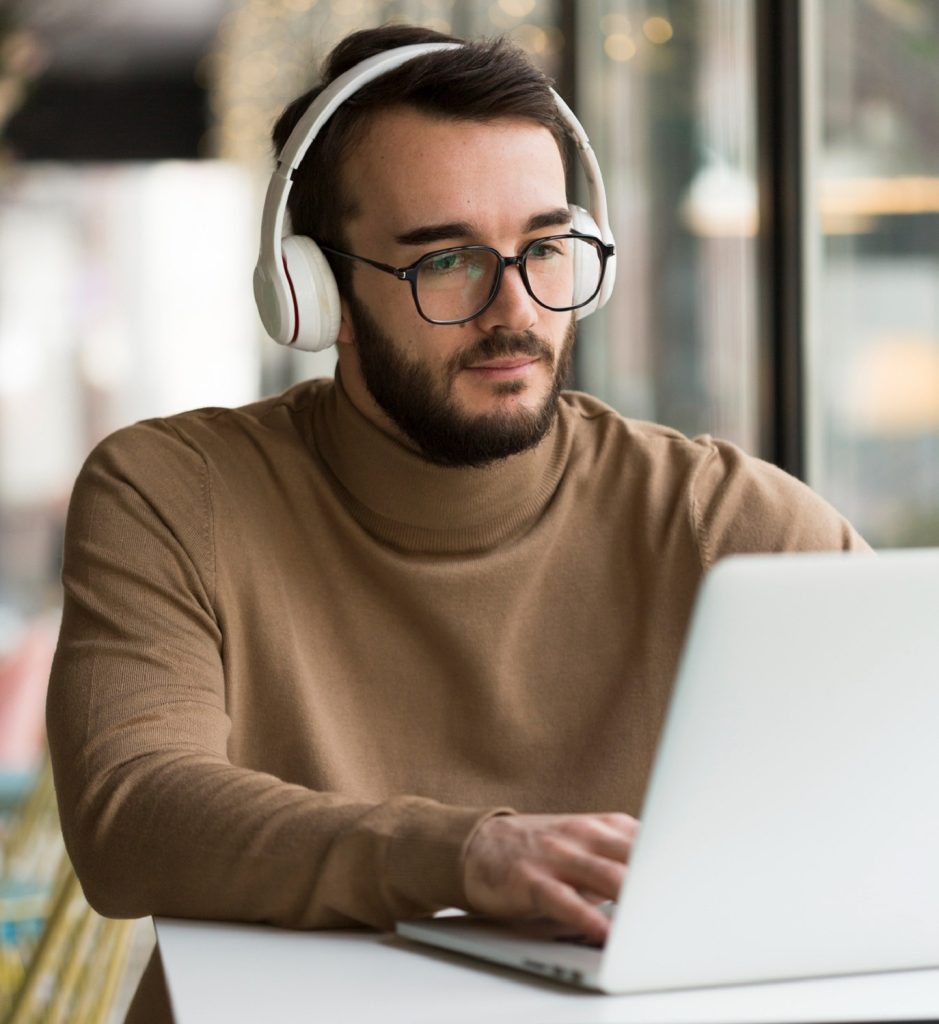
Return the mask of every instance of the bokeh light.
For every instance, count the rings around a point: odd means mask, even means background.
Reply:
[[[662,45],[668,42],[673,37],[674,33],[672,25],[666,18],[660,17],[649,17],[643,24],[643,33],[653,44]]]
[[[632,37],[625,33],[616,32],[608,35],[604,43],[604,51],[610,59],[620,62],[626,62],[632,59],[637,53],[637,47]]]

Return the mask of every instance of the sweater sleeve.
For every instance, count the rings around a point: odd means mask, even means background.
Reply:
[[[690,506],[691,526],[697,544],[702,566],[707,571],[721,556],[742,553],[842,550],[847,551],[868,551],[868,546],[849,522],[826,501],[797,479],[771,464],[748,455],[734,445],[704,436],[696,441],[703,451],[692,481]]]
[[[214,554],[210,497],[203,457],[171,432],[150,423],[115,434],[92,454],[79,476],[70,505],[65,539],[63,620],[48,693],[47,724],[63,833],[67,848],[90,903],[103,914],[119,918],[153,915],[264,922],[299,928],[364,924],[387,928],[394,920],[464,903],[461,856],[478,826],[498,810],[449,806],[411,795],[370,804],[310,789],[229,762],[224,659],[225,631],[214,604]]]

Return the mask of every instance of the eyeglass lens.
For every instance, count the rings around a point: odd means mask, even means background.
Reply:
[[[417,301],[424,315],[433,320],[450,321],[473,317],[486,306],[493,294],[499,271],[499,258],[493,250],[468,247],[429,255],[419,265],[416,280]],[[594,240],[573,236],[541,239],[526,250],[523,262],[531,295],[542,305],[555,310],[569,310],[584,304],[594,297],[599,288],[603,266],[600,252]]]

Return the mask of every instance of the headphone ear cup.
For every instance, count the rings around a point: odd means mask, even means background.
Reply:
[[[305,236],[295,235],[282,238],[282,250],[285,267],[294,301],[297,329],[290,347],[313,352],[322,351],[335,343],[339,332],[341,313],[339,293],[335,278],[325,256],[313,240]]]
[[[585,247],[579,247],[575,253],[574,272],[575,293],[582,289],[589,289],[596,276],[596,263],[589,263],[584,257],[593,260],[585,250]],[[573,204],[569,207],[572,217],[572,232],[601,238],[602,234],[596,222],[589,212],[581,207]],[[590,303],[575,310],[575,319],[581,319],[596,310],[599,305],[599,294]]]

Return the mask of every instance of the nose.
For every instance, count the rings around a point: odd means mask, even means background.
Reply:
[[[505,268],[495,299],[492,303],[475,321],[486,333],[499,329],[518,332],[533,328],[537,320],[539,307],[526,290],[518,264],[509,264]]]

